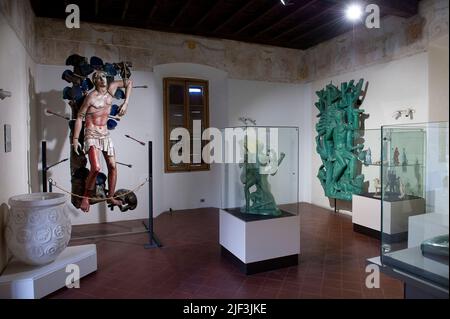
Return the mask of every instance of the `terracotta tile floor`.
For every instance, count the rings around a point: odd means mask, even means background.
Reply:
[[[301,250],[300,261],[298,266],[247,276],[239,272],[233,264],[221,256],[218,235],[218,209],[204,209],[160,214],[155,220],[155,232],[165,247],[147,250],[142,247],[148,238],[147,234],[140,234],[84,240],[72,240],[71,245],[93,243],[97,244],[98,260],[98,271],[82,279],[80,289],[62,289],[52,294],[48,298],[231,298],[281,299],[303,298],[403,298],[403,284],[382,274],[380,289],[366,289],[365,284],[365,274],[366,259],[379,255],[379,241],[357,233],[353,232],[350,217],[308,204],[300,204],[301,222]],[[137,221],[112,224],[74,227],[73,236],[84,236],[95,231],[99,233],[115,232],[133,228],[137,229],[141,223]]]

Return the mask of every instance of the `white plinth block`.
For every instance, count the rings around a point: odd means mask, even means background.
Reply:
[[[352,210],[352,223],[358,225],[377,231],[381,231],[381,198],[376,198],[358,195],[353,195]]]
[[[380,198],[376,198],[360,195],[353,195],[353,200],[352,221],[354,225],[358,225],[378,232],[382,231],[384,235],[384,240],[391,240],[395,242],[406,240],[408,229],[408,221],[411,216],[419,215],[425,213],[425,200],[422,198],[418,198],[395,201],[391,202],[387,201],[382,202]],[[381,214],[381,207],[383,207],[383,218]]]
[[[284,262],[297,264],[300,251],[300,219],[298,215],[257,220],[246,221],[224,210],[220,210],[220,230],[219,235],[220,245],[237,258],[245,269],[249,265],[257,266],[255,271],[251,270],[244,270],[249,273],[264,271],[265,265],[273,269],[278,264],[281,268]]]
[[[392,202],[384,201],[383,204],[383,232],[389,234],[406,233],[408,230],[408,225],[409,217],[425,213],[425,200],[422,198],[416,198],[418,199],[405,200]]]
[[[81,278],[97,270],[97,260],[96,245],[92,244],[88,245],[76,246],[67,247],[57,258],[57,259],[49,264],[41,266],[33,266],[25,264],[13,258],[5,270],[0,278],[0,299],[36,299],[41,298],[61,288],[66,286],[66,279],[71,273],[66,271],[67,265],[74,264],[78,266],[80,271],[80,278]],[[82,280],[80,280],[80,286],[82,286]]]

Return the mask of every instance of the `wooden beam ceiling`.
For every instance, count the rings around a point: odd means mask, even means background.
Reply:
[[[352,28],[343,18],[343,12],[347,2],[340,0],[291,0],[291,5],[283,6],[279,0],[94,0],[71,0],[57,1],[29,0],[36,16],[65,19],[67,15],[64,8],[65,4],[72,3],[80,5],[82,21],[106,24],[136,27],[167,32],[171,32],[218,38],[284,47],[305,49],[337,36]],[[418,11],[419,0],[372,0],[368,2],[380,5],[381,16],[392,15],[402,18],[408,18],[414,16]]]

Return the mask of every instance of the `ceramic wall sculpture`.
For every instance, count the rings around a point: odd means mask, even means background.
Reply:
[[[366,151],[363,151],[364,145],[360,144],[355,145],[356,134],[362,129],[362,123],[364,116],[364,110],[358,108],[361,106],[367,91],[367,83],[363,91],[364,80],[362,79],[357,83],[352,81],[341,84],[340,89],[331,83],[316,93],[319,98],[315,105],[319,111],[319,121],[316,125],[317,136],[316,137],[316,149],[321,158],[322,164],[319,169],[317,176],[321,183],[327,197],[337,199],[350,201],[352,198],[352,194],[358,194],[363,192],[364,175],[358,174],[357,168],[366,158]]]

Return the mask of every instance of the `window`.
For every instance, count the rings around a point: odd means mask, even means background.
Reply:
[[[202,141],[201,136],[203,131],[209,127],[208,92],[208,82],[203,80],[178,78],[164,78],[164,102],[165,158],[165,172],[195,171],[202,170],[209,170],[209,165],[203,162],[202,156],[202,150],[208,141]],[[170,133],[176,128],[184,128],[189,131],[190,141],[190,159],[189,163],[174,163],[170,156],[170,152],[173,146],[181,140],[181,136],[178,140],[170,140]],[[200,130],[194,130],[194,120],[201,121]],[[180,148],[179,155],[181,156],[184,148]]]

